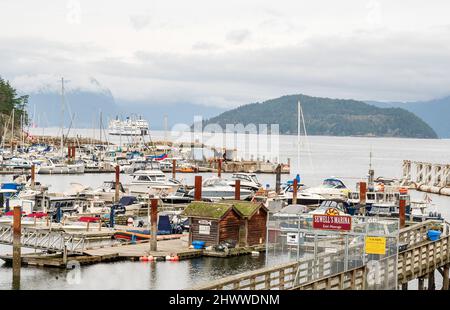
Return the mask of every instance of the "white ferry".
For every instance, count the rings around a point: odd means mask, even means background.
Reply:
[[[147,121],[143,119],[140,115],[139,117],[128,117],[123,121],[116,117],[116,119],[110,121],[109,126],[109,135],[130,136],[144,136],[149,134],[149,125]]]

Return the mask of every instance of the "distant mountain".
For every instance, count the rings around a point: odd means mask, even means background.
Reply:
[[[168,122],[169,128],[178,123],[182,123],[188,126],[192,123],[195,115],[200,115],[204,118],[208,118],[219,114],[226,110],[222,108],[210,107],[186,102],[173,104],[162,104],[139,101],[129,101],[115,100],[111,92],[103,90],[99,91],[74,90],[66,93],[65,98],[64,118],[66,128],[70,126],[71,118],[74,114],[73,128],[90,128],[94,125],[99,127],[100,111],[102,112],[104,125],[107,128],[108,120],[118,116],[123,119],[132,114],[137,114],[148,120],[152,129],[159,130],[164,128],[164,115],[168,115]],[[61,125],[61,97],[60,93],[44,90],[37,93],[31,93],[29,98],[28,111],[30,116],[39,126],[50,127]]]
[[[248,104],[228,111],[205,121],[203,125],[215,123],[225,128],[226,124],[279,124],[281,134],[297,134],[297,100],[301,100],[306,126],[308,134],[315,135],[350,136],[369,136],[423,138],[437,138],[435,131],[421,119],[412,113],[400,108],[382,108],[373,106],[360,101],[312,97],[304,95],[289,95],[259,103]]]
[[[427,101],[409,102],[380,102],[370,101],[366,103],[375,105],[379,107],[399,107],[407,110],[415,114],[422,119],[428,123],[441,138],[450,138],[450,123],[448,119],[450,114],[450,96],[444,98]]]

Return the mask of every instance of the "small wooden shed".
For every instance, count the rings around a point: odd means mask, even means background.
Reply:
[[[190,219],[189,245],[194,241],[205,241],[205,246],[214,246],[225,240],[232,240],[238,243],[239,241],[239,229],[241,221],[241,217],[231,203],[219,203],[197,202],[193,202],[188,205],[184,211],[184,215]]]
[[[241,220],[239,236],[239,246],[250,246],[254,245],[265,244],[267,231],[266,230],[268,210],[263,203],[258,203],[239,201],[235,201],[231,202],[234,208],[240,216]]]

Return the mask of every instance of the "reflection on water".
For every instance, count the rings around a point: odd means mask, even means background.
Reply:
[[[209,281],[222,278],[226,276],[260,268],[264,266],[265,262],[264,254],[258,257],[244,256],[225,259],[208,257],[174,262],[132,262],[126,261],[122,262],[106,263],[84,266],[79,270],[68,270],[53,268],[23,267],[21,273],[21,289],[188,289],[198,285],[207,284]],[[0,264],[0,289],[10,289],[12,276],[10,268]]]

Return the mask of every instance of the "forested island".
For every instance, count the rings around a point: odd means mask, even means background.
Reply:
[[[426,123],[414,114],[402,108],[380,108],[360,101],[344,99],[337,99],[314,97],[300,94],[285,96],[260,103],[254,103],[241,106],[204,121],[204,125],[211,124],[218,124],[224,128],[228,124],[279,124],[280,134],[297,134],[297,103],[300,99],[307,133],[311,135],[344,136],[404,137],[409,138],[437,138],[436,132]]]

